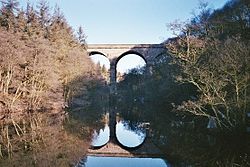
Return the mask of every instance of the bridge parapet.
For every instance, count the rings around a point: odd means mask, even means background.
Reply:
[[[103,55],[109,59],[109,60],[116,59],[119,61],[120,58],[128,54],[137,54],[137,55],[142,57],[146,62],[153,58],[153,57],[158,55],[165,51],[166,49],[164,44],[89,44],[87,48],[87,52],[88,51],[90,55],[96,54],[98,53]]]
[[[140,48],[163,48],[166,46],[163,44],[89,44],[87,48],[88,48],[88,50],[104,49],[125,49]]]

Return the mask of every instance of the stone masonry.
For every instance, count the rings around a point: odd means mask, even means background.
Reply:
[[[158,56],[162,54],[166,53],[166,49],[164,45],[162,44],[89,44],[87,50],[90,56],[96,54],[100,54],[108,58],[110,62],[110,77],[111,93],[114,93],[116,89],[116,67],[119,60],[123,57],[129,54],[135,54],[143,58],[145,61],[148,67],[152,66],[154,59]]]

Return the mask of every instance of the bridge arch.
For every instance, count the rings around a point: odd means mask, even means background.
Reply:
[[[109,73],[108,75],[110,68],[110,59],[102,52],[97,51],[93,51],[88,53],[90,58],[95,65],[94,67],[100,70],[101,71],[99,71],[102,76],[107,84],[108,83],[110,82]]]
[[[154,62],[155,56],[159,54],[159,53],[166,52],[166,49],[165,44],[89,44],[87,50],[89,53],[89,55],[99,54],[103,55],[109,59],[110,65],[110,90],[111,94],[115,93],[116,87],[116,66],[119,60],[123,57],[129,54],[133,54],[137,55],[142,58],[149,67],[150,70]]]
[[[96,54],[102,55],[107,58],[108,58],[107,55],[104,54],[104,53],[97,51],[91,51],[90,53],[89,51],[89,56],[98,55]]]
[[[125,74],[131,71],[132,69],[137,68],[141,68],[147,65],[147,61],[145,57],[140,53],[136,51],[131,50],[123,53],[115,60],[115,68],[114,66],[116,73],[116,82],[119,82],[123,80],[124,78],[124,74]]]
[[[116,66],[120,60],[124,57],[131,54],[136,55],[142,58],[145,62],[147,65],[147,61],[144,55],[138,52],[133,50],[128,50],[130,51],[127,51],[123,53],[119,56],[118,57],[116,60]]]

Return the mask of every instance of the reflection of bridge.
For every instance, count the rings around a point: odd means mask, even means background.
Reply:
[[[88,155],[93,156],[114,157],[149,157],[153,158],[160,157],[164,157],[164,155],[155,145],[152,141],[150,137],[149,131],[147,130],[146,136],[143,142],[137,146],[131,147],[124,146],[118,139],[116,135],[116,129],[117,119],[118,119],[115,113],[114,114],[115,109],[110,111],[114,111],[109,114],[109,119],[108,119],[110,131],[109,137],[109,141],[105,144],[101,146],[93,147],[92,148],[88,150]]]
[[[116,67],[119,60],[123,57],[129,54],[135,54],[143,58],[148,66],[150,67],[152,65],[155,58],[160,55],[166,53],[166,49],[164,45],[162,44],[89,44],[87,50],[90,56],[96,54],[100,54],[108,58],[110,62],[110,74],[111,92],[115,89],[116,77]]]
[[[137,149],[129,150],[122,148],[117,144],[112,142],[108,142],[106,145],[101,148],[97,149],[89,149],[88,151],[88,155],[96,156],[115,157],[148,157],[153,158],[164,157],[164,155],[153,143],[150,139],[146,139],[142,146]]]

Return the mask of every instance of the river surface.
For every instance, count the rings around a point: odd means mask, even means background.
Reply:
[[[168,167],[168,166],[164,160],[160,158],[135,158],[117,157],[104,157],[86,156],[88,157],[84,160],[86,161],[81,164],[80,162],[79,167]]]
[[[121,144],[126,147],[136,147],[142,144],[146,137],[146,130],[142,128],[141,129],[139,125],[135,126],[133,126],[134,130],[130,127],[128,121],[118,121],[116,125],[116,137],[120,144]],[[100,147],[105,145],[109,141],[110,129],[108,125],[109,124],[105,124],[105,127],[97,132],[96,129],[94,132],[92,141],[91,146],[96,147]]]
[[[250,136],[228,135],[218,135],[217,137],[215,132],[207,130],[207,120],[198,120],[196,124],[188,118],[183,119],[183,116],[177,119],[173,112],[169,112],[161,108],[153,107],[142,108],[135,106],[130,107],[125,105],[124,110],[115,108],[115,126],[111,126],[109,120],[110,116],[106,116],[107,110],[105,110],[100,114],[94,110],[86,110],[83,116],[76,115],[76,118],[87,118],[83,120],[89,124],[95,123],[97,119],[99,123],[97,127],[93,126],[95,130],[93,131],[92,138],[92,142],[90,148],[95,151],[108,146],[107,143],[112,142],[111,137],[112,130],[115,134],[115,137],[119,145],[133,155],[131,156],[125,156],[111,152],[112,155],[102,154],[102,156],[93,154],[86,155],[79,163],[76,167],[160,167],[179,166],[183,167],[192,166],[233,166],[236,164],[241,164],[237,166],[250,166],[249,155]],[[151,139],[154,146],[163,152],[162,156],[152,156],[148,154],[147,158],[141,158],[133,154],[134,149],[138,149],[148,144],[146,139]],[[103,121],[102,117],[107,118]],[[144,125],[149,125],[149,127],[145,127]],[[149,150],[152,146],[148,146]],[[88,113],[91,117],[88,117]]]
[[[140,158],[132,157],[134,158],[128,157],[108,157],[92,156],[88,156],[80,162],[78,166],[81,167],[118,167],[116,166],[123,167],[166,167],[168,166],[165,160],[161,158]],[[121,145],[126,147],[129,148],[135,148],[141,145],[142,145],[146,138],[146,130],[147,129],[143,128],[143,123],[131,124],[129,121],[121,120],[116,123],[115,133],[117,140]],[[99,148],[103,147],[109,142],[110,138],[110,128],[108,124],[105,124],[104,128],[99,130],[94,131],[92,142],[91,144],[92,148]]]

